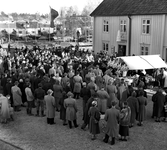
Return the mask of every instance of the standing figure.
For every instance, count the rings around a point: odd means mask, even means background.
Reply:
[[[144,97],[144,93],[141,89],[141,91],[139,91],[139,97],[138,98],[139,106],[138,121],[139,121],[138,126],[142,126],[143,124],[143,122],[145,118],[146,110],[145,106],[147,105],[147,99],[148,98]]]
[[[69,127],[71,130],[72,126],[72,120],[75,127],[76,129],[78,127],[77,123],[76,119],[77,121],[77,110],[78,112],[77,108],[76,101],[73,97],[72,99],[73,95],[71,92],[68,92],[67,95],[68,98],[64,100],[64,106],[66,109],[66,118],[68,121]]]
[[[121,111],[120,118],[120,122],[119,133],[121,136],[120,140],[125,141],[127,141],[127,138],[125,137],[129,136],[129,126],[131,114],[131,110],[126,101],[125,103],[124,101],[123,105],[123,109]]]
[[[32,115],[32,111],[34,99],[33,93],[31,89],[31,85],[29,82],[29,85],[25,88],[25,92],[27,100],[28,105],[27,109],[27,113],[28,115]]]
[[[55,113],[55,100],[53,96],[52,95],[53,92],[50,88],[47,92],[47,94],[44,98],[44,100],[46,104],[46,109],[47,123],[51,125],[54,124],[56,123],[54,123]]]
[[[55,82],[54,86],[53,84],[54,96],[56,104],[56,110],[59,111],[60,111],[60,107],[59,102],[61,100],[62,96],[63,89],[61,85],[61,82],[57,81],[58,82]]]
[[[131,96],[127,99],[128,106],[129,106],[131,110],[131,114],[130,123],[129,127],[133,127],[136,119],[137,117],[137,116],[139,109],[138,99],[136,97],[136,93],[137,92],[133,91]]]
[[[80,96],[81,96],[83,101],[82,105],[83,111],[83,121],[84,119],[86,107],[86,104],[88,100],[91,96],[91,92],[90,91],[86,86],[86,82],[83,83],[83,88],[81,89]]]
[[[39,82],[38,87],[35,91],[34,95],[37,105],[37,112],[36,116],[38,117],[39,115],[39,111],[41,107],[41,116],[44,117],[45,116],[44,113],[44,100],[45,92],[42,88],[42,84],[40,83]]]
[[[95,140],[96,138],[96,134],[99,134],[100,132],[99,124],[100,118],[100,113],[97,107],[97,101],[93,101],[92,104],[92,108],[91,106],[88,113],[90,117],[89,128],[91,135],[92,133],[92,138],[90,139]]]
[[[158,89],[157,93],[156,91],[156,94],[153,95],[152,100],[154,102],[153,109],[153,116],[157,117],[156,118],[156,120],[154,121],[159,122],[161,121],[161,117],[163,116],[164,107],[165,101],[165,97],[162,92],[162,89]]]
[[[67,125],[66,120],[66,108],[64,106],[64,101],[67,97],[65,90],[64,92],[63,90],[62,97],[59,102],[60,108],[60,119],[63,120],[63,125]]]
[[[8,100],[7,97],[6,97],[1,94],[0,95],[0,100],[1,114],[2,119],[1,122],[3,123],[7,123],[7,121],[10,117],[10,113],[8,104]]]
[[[98,106],[99,110],[102,114],[106,114],[105,113],[107,109],[107,102],[109,98],[109,97],[108,93],[104,90],[104,87],[101,88],[101,89],[97,91],[98,97],[99,98],[98,101]]]
[[[81,85],[83,81],[82,82],[82,78],[79,74],[79,72],[77,72],[76,77],[75,75],[73,79],[74,81],[74,91],[73,89],[74,94],[74,98],[79,99],[81,89]]]
[[[15,84],[11,89],[13,99],[13,103],[14,105],[15,111],[21,111],[20,108],[20,107],[22,104],[22,93],[19,87],[18,86],[19,82],[17,81],[15,81]]]
[[[119,110],[115,108],[116,104],[116,103],[114,100],[111,104],[111,108],[106,110],[105,116],[104,118],[107,123],[106,130],[105,138],[102,140],[106,143],[108,143],[109,137],[111,137],[112,141],[111,140],[111,145],[114,145],[115,143],[115,137],[119,136],[118,135],[118,123],[120,119],[120,114]]]

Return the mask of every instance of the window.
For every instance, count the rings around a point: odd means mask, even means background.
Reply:
[[[19,31],[19,34],[22,34],[22,31]]]
[[[145,19],[143,20],[142,21],[142,34],[150,34],[150,30],[151,22],[149,19]]]
[[[141,45],[141,55],[148,55],[149,53],[149,46],[147,45]]]
[[[121,20],[120,25],[120,31],[125,33],[127,31],[126,26],[126,20]]]
[[[109,50],[109,46],[108,42],[103,42],[103,51],[108,51]]]
[[[104,32],[108,32],[109,30],[109,22],[106,20],[104,20],[103,25],[103,30]]]

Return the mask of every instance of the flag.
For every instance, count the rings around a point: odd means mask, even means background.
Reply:
[[[50,27],[54,28],[55,27],[54,24],[54,19],[59,15],[58,12],[50,7]]]
[[[121,40],[121,35],[120,30],[118,30],[116,40],[116,42],[120,42]]]

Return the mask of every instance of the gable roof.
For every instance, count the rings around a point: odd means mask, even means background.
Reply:
[[[92,16],[119,16],[136,15],[154,15],[163,14],[167,14],[167,0],[103,0],[103,2],[89,15]]]

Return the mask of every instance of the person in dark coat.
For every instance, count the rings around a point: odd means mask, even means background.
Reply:
[[[100,113],[97,107],[97,101],[93,101],[92,103],[92,107],[90,107],[88,114],[90,117],[89,128],[91,135],[92,133],[92,138],[90,139],[95,140],[96,139],[96,135],[100,133],[99,120],[100,122]]]
[[[116,104],[116,103],[114,100],[112,103],[112,107],[106,111],[105,116],[104,118],[107,123],[105,135],[105,138],[102,140],[106,143],[108,143],[109,137],[111,137],[112,141],[111,140],[111,145],[114,145],[115,143],[115,137],[119,136],[118,135],[118,123],[120,119],[120,112],[119,110],[115,108]]]
[[[5,91],[5,96],[9,95],[10,97],[11,104],[13,107],[13,98],[12,94],[11,89],[13,85],[11,79],[9,77],[7,80],[7,85],[6,83],[5,89],[6,93]]]
[[[139,109],[138,99],[136,97],[136,93],[137,92],[133,91],[131,96],[127,99],[128,106],[129,106],[131,110],[131,114],[130,123],[129,127],[133,127],[134,124],[137,117],[137,116]]]
[[[87,101],[84,115],[84,122],[81,127],[81,129],[85,130],[86,126],[89,124],[90,118],[88,114],[88,112],[92,104],[92,102],[96,100],[97,102],[97,97],[98,97],[97,93],[93,93],[95,94],[92,94],[88,101]]]
[[[60,119],[63,120],[63,125],[67,125],[66,120],[66,108],[64,106],[64,101],[67,97],[66,93],[64,90],[62,93],[62,97],[59,102],[60,108]]]
[[[129,126],[131,115],[131,111],[130,107],[129,107],[127,102],[124,102],[123,105],[123,109],[121,110],[120,119],[120,124],[119,122],[120,126],[119,129],[119,133],[121,137],[120,140],[123,141],[127,141],[127,138],[125,137],[129,136]]]
[[[148,98],[144,97],[144,93],[141,89],[139,92],[139,97],[137,97],[139,103],[139,107],[138,120],[139,121],[138,126],[142,126],[143,125],[143,121],[145,120],[146,111],[147,99]]]
[[[25,84],[23,79],[20,79],[19,81],[19,85],[18,86],[20,89],[22,93],[22,101],[23,105],[21,106],[24,106],[24,103],[27,102],[27,98],[25,92],[26,85]]]
[[[153,95],[152,100],[154,104],[153,111],[156,118],[156,120],[154,121],[159,122],[162,121],[160,119],[163,115],[164,106],[165,102],[165,97],[162,92],[162,89],[158,89],[158,92],[157,90],[156,94]]]
[[[91,94],[90,90],[86,87],[86,83],[84,81],[83,85],[83,89],[82,87],[80,94],[80,97],[82,97],[83,103],[82,102],[83,112],[83,121],[84,119],[84,115],[85,117],[84,113],[85,115],[86,105],[86,104],[88,100],[91,96]]]

